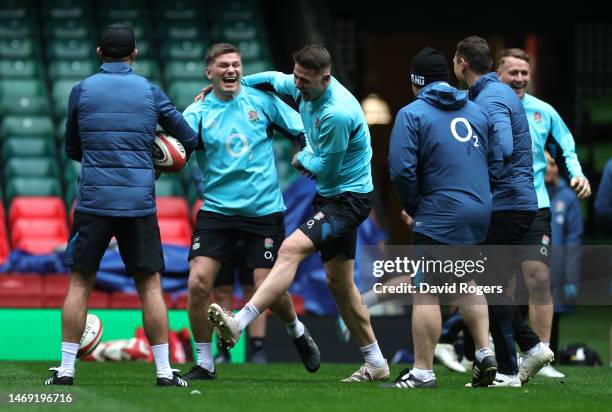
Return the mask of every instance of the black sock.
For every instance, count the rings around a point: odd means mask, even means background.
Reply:
[[[265,338],[255,337],[254,337],[250,339],[250,344],[252,353],[257,352],[264,349],[265,343]]]

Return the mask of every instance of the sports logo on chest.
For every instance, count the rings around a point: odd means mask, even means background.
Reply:
[[[260,119],[259,114],[258,112],[252,109],[250,109],[247,114],[248,116],[248,118],[251,123],[255,123],[256,122]]]
[[[540,123],[542,120],[542,114],[539,112],[534,112],[533,116],[536,123]]]
[[[317,115],[314,120],[314,125],[316,129],[320,130],[320,119]]]

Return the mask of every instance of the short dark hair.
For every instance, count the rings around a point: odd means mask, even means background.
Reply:
[[[236,46],[232,44],[226,43],[217,43],[209,47],[205,54],[204,59],[206,66],[209,66],[219,56],[226,54],[233,53],[238,53],[240,56],[240,49]]]
[[[483,74],[491,71],[492,61],[490,49],[485,39],[477,36],[469,36],[457,44],[456,54],[460,57],[467,61],[471,69],[477,74]]]
[[[100,47],[100,52],[104,60],[107,61],[121,60],[127,58],[135,50],[135,35],[133,29],[128,25],[121,23],[116,23],[108,26],[103,29],[98,40],[98,47]]]
[[[331,67],[331,56],[327,49],[318,45],[308,45],[293,53],[293,58],[295,63],[304,68],[309,70],[313,70],[319,73]]]
[[[508,49],[504,49],[501,54],[500,58],[498,62],[498,67],[500,67],[504,64],[506,57],[513,57],[518,59],[523,60],[529,64],[530,64],[530,56],[525,50],[518,48],[510,48]]]

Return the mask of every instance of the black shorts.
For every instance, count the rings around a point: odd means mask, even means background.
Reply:
[[[331,197],[323,197],[317,193],[314,198],[312,204],[314,211],[314,215],[298,228],[315,244],[316,250],[320,251],[323,262],[327,262],[341,253],[348,259],[355,259],[357,236],[357,228],[369,215],[372,208],[372,192],[364,193],[345,192]]]
[[[551,217],[550,208],[541,208],[537,213],[530,228],[526,234],[522,243],[526,247],[522,248],[521,261],[538,261],[548,265],[549,250],[551,243]]]
[[[64,259],[64,264],[73,270],[85,273],[97,272],[102,258],[113,236],[116,238],[121,256],[126,267],[126,273],[131,275],[138,274],[146,275],[164,271],[164,261],[157,216],[154,214],[142,217],[122,217],[100,216],[75,211],[72,231]]]
[[[487,245],[521,245],[535,218],[536,212],[526,211],[503,211],[492,213],[489,229],[484,244]],[[512,249],[502,250],[496,248],[496,257],[488,261],[486,281],[482,284],[500,285],[506,288],[516,269],[518,269],[520,262],[520,256]]]
[[[249,269],[266,268],[272,268],[276,260],[279,248],[285,238],[284,213],[280,212],[258,217],[229,216],[218,213],[200,210],[197,215],[197,220],[192,239],[192,243],[188,258],[190,260],[197,256],[203,256],[215,258],[223,262],[233,258],[234,248],[240,240],[244,243],[245,267]]]
[[[235,286],[236,276],[241,285],[254,286],[254,280],[253,269],[246,269],[246,259],[244,245],[240,245],[235,248],[231,259],[224,261],[218,273],[214,283],[214,287],[231,286]]]
[[[480,246],[476,245],[469,245],[461,246],[444,244],[427,236],[417,232],[413,232],[412,241],[412,260],[451,262],[464,262],[468,260],[474,261],[480,258]],[[424,282],[431,285],[442,286],[446,284],[452,284],[469,283],[474,277],[473,273],[466,271],[459,267],[460,272],[436,272],[435,270],[429,273],[425,273],[421,271],[414,276],[413,283],[416,286]]]

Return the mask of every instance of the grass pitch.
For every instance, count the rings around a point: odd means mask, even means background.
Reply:
[[[145,412],[158,411],[241,411],[248,412],[267,411],[361,411],[378,412],[390,410],[449,411],[572,411],[609,411],[612,404],[612,368],[559,367],[568,377],[562,380],[536,378],[522,388],[492,389],[471,389],[462,387],[469,379],[469,375],[448,372],[439,366],[436,370],[439,388],[434,390],[410,390],[380,389],[376,383],[347,384],[339,381],[354,371],[360,365],[336,364],[324,364],[316,374],[308,374],[300,364],[240,365],[219,365],[218,370],[219,378],[215,381],[194,382],[190,388],[159,388],[154,385],[154,365],[142,363],[78,363],[74,387],[44,387],[41,382],[50,375],[45,369],[55,365],[51,362],[0,362],[0,410],[13,410],[18,411],[64,409],[71,411],[141,411]],[[9,394],[71,393],[72,403],[9,403]],[[392,376],[396,377],[403,366],[393,365]],[[186,371],[190,365],[181,365],[181,370]],[[190,394],[196,388],[201,394]]]

